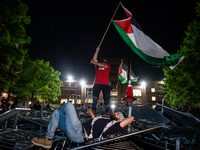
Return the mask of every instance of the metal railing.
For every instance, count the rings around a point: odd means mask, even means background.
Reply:
[[[69,99],[74,99],[74,105],[77,105],[77,100],[81,100],[81,105],[84,106],[85,106],[86,102],[87,104],[86,99],[88,101],[89,100],[93,101],[93,98],[90,98],[88,97],[75,94],[71,94],[68,99],[69,102],[71,100]],[[98,102],[104,102],[102,100],[98,100]],[[92,104],[92,103],[93,102],[89,103]]]

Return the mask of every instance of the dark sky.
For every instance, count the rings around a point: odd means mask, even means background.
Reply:
[[[76,78],[84,78],[88,81],[94,79],[95,73],[94,66],[90,63],[96,48],[99,44],[115,10],[119,2],[115,0],[77,0],[32,0],[34,1],[27,1],[29,9],[27,14],[31,16],[31,24],[27,26],[27,34],[32,38],[32,42],[27,46],[30,58],[35,59],[43,59],[50,62],[50,65],[56,70],[61,71],[61,79],[66,79],[67,75],[72,74]],[[192,22],[196,15],[195,10],[197,0],[184,1],[176,0],[127,0],[121,1],[125,7],[131,12],[133,16],[148,36],[150,37],[170,54],[176,53],[182,43],[184,37],[186,36],[185,31],[190,22]],[[156,80],[161,80],[164,76],[161,68],[154,68],[139,57],[130,49],[122,39],[112,23],[103,42],[99,53],[99,57],[126,57],[132,64],[132,68],[136,75],[140,76],[140,80],[147,80],[151,79]],[[114,19],[124,19],[124,13],[120,7]]]

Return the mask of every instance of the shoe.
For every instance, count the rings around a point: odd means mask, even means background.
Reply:
[[[40,146],[46,149],[50,149],[52,146],[52,141],[54,140],[48,140],[48,138],[44,137],[46,138],[35,138],[35,137],[30,141],[37,146]]]
[[[92,112],[95,116],[96,112],[93,110],[92,111]]]
[[[107,113],[106,111],[106,115],[109,115],[110,117],[111,114],[109,110]]]

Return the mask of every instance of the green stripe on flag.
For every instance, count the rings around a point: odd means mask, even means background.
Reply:
[[[126,79],[121,75],[120,74],[119,78],[122,84],[123,84],[127,83],[127,79]]]

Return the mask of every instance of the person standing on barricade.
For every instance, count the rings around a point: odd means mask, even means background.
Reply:
[[[109,76],[110,70],[111,70],[111,66],[108,64],[106,59],[103,59],[103,61],[99,63],[97,59],[100,48],[101,47],[97,47],[94,55],[92,61],[91,59],[91,64],[94,64],[95,66],[96,74],[93,89],[93,99],[92,110],[93,114],[96,114],[96,110],[97,100],[99,99],[99,95],[101,91],[102,90],[105,103],[106,110],[106,114],[109,115],[110,115],[110,108],[109,104],[110,96]]]

